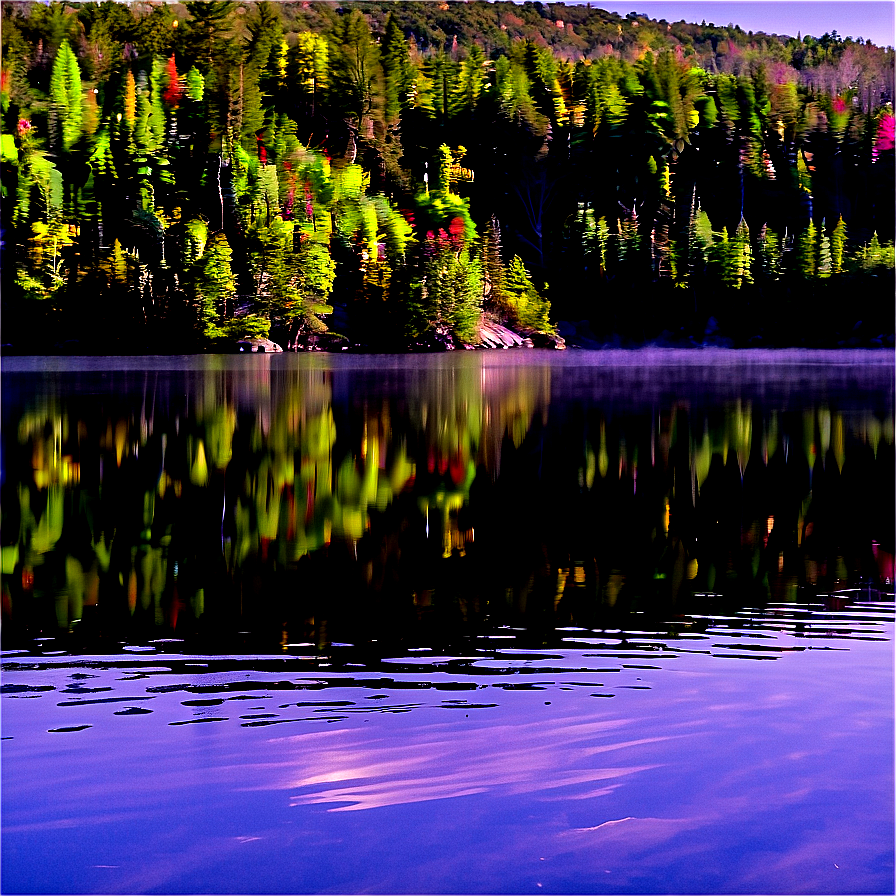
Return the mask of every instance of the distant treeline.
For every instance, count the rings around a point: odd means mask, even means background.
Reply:
[[[89,350],[193,349],[226,345],[243,336],[269,336],[288,347],[357,345],[394,349],[475,344],[483,318],[547,340],[559,319],[574,320],[598,342],[730,340],[733,344],[892,344],[894,240],[894,54],[856,37],[785,38],[704,24],[670,23],[564,4],[247,2],[107,3],[3,3],[2,31],[3,341],[15,350],[46,351],[58,344]]]

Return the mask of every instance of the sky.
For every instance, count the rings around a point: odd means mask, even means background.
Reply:
[[[810,34],[816,37],[835,30],[843,37],[863,38],[883,47],[896,45],[894,15],[896,4],[891,0],[762,0],[750,1],[700,0],[591,0],[592,6],[624,15],[630,12],[643,13],[651,18],[699,23],[703,21],[717,25],[735,24],[747,31],[761,31],[793,36]]]

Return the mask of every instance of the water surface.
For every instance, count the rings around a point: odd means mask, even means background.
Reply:
[[[893,891],[893,367],[890,353],[650,352],[472,353],[450,356],[301,356],[3,360],[2,888],[4,892],[327,892],[884,893]]]

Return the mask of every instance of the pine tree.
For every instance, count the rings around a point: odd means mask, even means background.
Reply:
[[[67,152],[80,139],[83,116],[81,75],[77,60],[67,40],[60,45],[53,65],[50,86],[51,139],[57,151]]]
[[[844,271],[844,251],[847,231],[845,223],[841,215],[831,235],[831,272],[838,275]]]
[[[200,103],[203,101],[205,89],[205,79],[199,70],[194,65],[189,71],[185,80],[185,91],[188,98],[195,103]]]
[[[816,250],[817,234],[814,222],[810,221],[797,238],[796,257],[797,275],[807,279],[813,279],[816,275]]]
[[[832,259],[831,242],[825,229],[824,220],[818,229],[817,236],[816,259],[816,270],[818,278],[826,278],[831,276],[832,270]]]
[[[758,243],[759,253],[759,262],[763,277],[772,280],[778,280],[782,274],[782,241],[778,234],[766,225],[761,231]]]
[[[268,108],[276,108],[283,85],[282,57],[284,37],[279,4],[264,0],[252,6],[252,14],[247,24],[248,40],[244,62],[245,66],[257,72],[257,86],[260,96],[259,105]]]
[[[309,32],[303,32],[296,35],[296,42],[289,50],[287,56],[287,88],[292,99],[292,104],[311,116],[315,114],[329,87],[329,47],[326,40],[320,35]]]
[[[367,21],[358,9],[354,9],[338,18],[331,35],[330,54],[330,71],[331,75],[330,102],[359,127],[364,118],[372,112],[374,97],[374,85],[377,74],[377,51],[372,39]]]
[[[438,149],[436,158],[435,171],[436,176],[435,183],[431,185],[433,193],[446,198],[450,192],[451,169],[453,161],[451,150],[446,144],[442,144]]]
[[[407,41],[396,21],[394,15],[390,13],[387,19],[384,37],[382,42],[381,61],[384,77],[383,93],[384,97],[384,117],[387,125],[392,125],[396,123],[402,110],[408,106],[414,82],[414,75],[410,60]]]
[[[487,82],[485,71],[485,55],[479,44],[474,44],[470,49],[469,56],[461,63],[456,90],[457,95],[454,104],[457,111],[472,111],[477,107]]]
[[[504,290],[517,324],[526,331],[554,332],[549,320],[550,303],[539,295],[525,266],[519,256],[514,256],[504,275]]]
[[[195,309],[200,330],[207,339],[218,338],[225,334],[224,324],[226,319],[232,315],[232,304],[235,293],[235,280],[231,265],[232,251],[224,234],[219,232],[215,234],[208,240],[195,277]]]
[[[742,218],[736,230],[732,248],[734,256],[736,271],[736,284],[738,289],[753,282],[752,263],[752,251],[749,231],[745,220]]]
[[[483,298],[486,303],[486,307],[491,310],[503,312],[506,308],[507,301],[504,286],[504,266],[501,256],[501,244],[500,225],[496,216],[492,216],[488,223],[483,241],[482,259],[483,279]]]
[[[137,100],[136,93],[136,82],[132,71],[128,70],[125,75],[124,86],[122,101],[122,108],[123,122],[128,133],[132,133],[134,129],[136,121]]]
[[[207,73],[214,69],[216,62],[231,55],[232,44],[228,41],[232,26],[232,13],[237,5],[230,0],[189,0],[185,4],[192,18],[187,25],[185,41],[189,55],[204,67]]]

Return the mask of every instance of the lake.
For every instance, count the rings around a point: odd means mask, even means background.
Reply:
[[[510,351],[398,356],[299,354],[228,356],[2,359],[2,889],[4,893],[892,893],[894,889],[894,368],[892,351]]]

